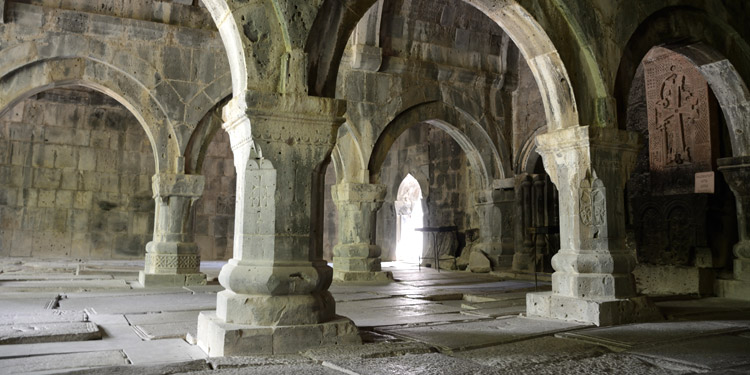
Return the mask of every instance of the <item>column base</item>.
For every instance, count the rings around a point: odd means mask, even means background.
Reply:
[[[394,282],[392,272],[388,271],[343,271],[334,269],[333,275],[333,279],[335,282],[356,283],[379,284],[385,284]]]
[[[720,297],[741,300],[750,301],[750,281],[738,280],[717,280],[716,287],[716,295]]]
[[[206,275],[202,273],[180,274],[150,274],[140,270],[139,275],[139,283],[145,287],[177,287],[199,285],[207,285],[207,279]]]
[[[597,326],[607,326],[631,323],[655,321],[663,320],[663,317],[651,300],[644,296],[639,296],[626,299],[614,299],[602,300],[582,299],[558,295],[548,292],[530,293],[526,295],[527,316],[531,316],[593,324]]]
[[[308,349],[322,346],[343,345],[358,345],[362,343],[357,327],[350,319],[339,316],[328,322],[316,324],[287,326],[257,326],[226,323],[212,311],[204,311],[199,314],[197,336],[198,346],[211,357],[283,354],[293,354]]]

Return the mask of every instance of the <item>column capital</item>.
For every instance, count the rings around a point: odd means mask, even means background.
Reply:
[[[618,178],[614,183],[619,185],[625,182],[634,168],[638,150],[641,143],[637,133],[619,129],[584,126],[563,129],[539,135],[536,139],[537,151],[543,158],[545,169],[554,183],[560,188],[560,183],[577,184],[588,177],[609,178]],[[567,180],[560,181],[561,176]]]
[[[188,197],[195,198],[199,198],[203,193],[205,182],[205,177],[201,175],[169,174],[156,174],[152,176],[153,198],[164,198],[174,196]]]

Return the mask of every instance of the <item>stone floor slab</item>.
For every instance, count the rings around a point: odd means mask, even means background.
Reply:
[[[14,325],[23,324],[58,323],[67,322],[84,322],[88,320],[88,316],[85,312],[81,311],[55,310],[50,309],[37,312],[27,313],[5,314],[0,314],[0,326],[12,324]]]
[[[728,335],[722,335],[702,338],[697,340],[682,341],[656,347],[642,348],[637,348],[629,352],[649,359],[659,364],[666,362],[686,365],[700,369],[709,370],[717,370],[750,365],[750,338]]]
[[[400,374],[421,375],[446,374],[459,375],[488,375],[503,374],[501,370],[490,368],[471,361],[435,353],[418,355],[410,354],[394,357],[362,359],[344,360],[336,360],[322,363],[332,368],[341,370],[349,374],[388,375]]]
[[[698,337],[746,330],[746,327],[732,325],[724,323],[703,321],[699,322],[683,321],[675,321],[671,322],[644,323],[610,327],[600,327],[558,334],[559,337],[575,339],[606,346],[615,350],[623,350],[638,347],[679,341]]]
[[[67,299],[60,301],[60,308],[64,309],[83,310],[91,311],[98,314],[121,314],[154,312],[173,311],[196,310],[208,310],[215,309],[216,303],[216,296],[211,294],[192,294],[188,293],[148,295],[104,297]]]
[[[210,370],[209,364],[204,360],[195,360],[185,362],[154,365],[128,365],[114,366],[103,368],[95,368],[66,372],[66,375],[99,375],[103,374],[112,375],[153,375],[180,374],[184,373],[206,371]]]
[[[50,342],[77,341],[100,339],[103,336],[96,324],[88,322],[71,322],[66,323],[50,323],[28,324],[20,324],[4,325],[0,326],[0,344],[20,344]]]
[[[397,328],[381,329],[386,333],[412,339],[450,351],[478,348],[542,336],[570,330],[579,329],[585,326],[577,324],[565,322],[517,317],[506,317],[497,319],[471,322],[434,325],[406,328]]]
[[[318,362],[329,361],[337,361],[358,358],[374,358],[393,357],[408,354],[426,354],[436,351],[430,346],[422,343],[410,341],[403,342],[383,342],[371,344],[343,346],[317,348],[309,350],[301,354]]]
[[[198,316],[201,310],[191,310],[189,311],[177,311],[140,314],[128,314],[124,316],[131,325],[158,324],[176,322],[189,322],[187,321],[197,322]]]
[[[47,291],[70,292],[96,290],[121,289],[131,289],[130,285],[123,280],[116,280],[42,280],[20,281],[4,281],[0,282],[0,292]]]
[[[482,348],[455,352],[452,356],[469,360],[488,366],[502,369],[509,372],[520,371],[531,366],[546,365],[552,365],[560,361],[577,360],[599,356],[610,352],[606,348],[596,345],[578,341],[557,338],[549,336]]]
[[[95,274],[97,275],[77,275],[73,273],[2,273],[0,276],[0,281],[21,281],[44,280],[112,280],[114,276],[110,275]]]
[[[517,316],[526,312],[526,305],[520,306],[514,306],[497,308],[477,309],[466,309],[461,311],[461,314],[469,316],[474,316],[482,318],[495,318],[509,316]]]
[[[197,314],[195,320],[191,321],[187,321],[167,322],[151,324],[141,324],[133,326],[136,333],[144,340],[155,340],[171,338],[186,338],[189,333],[192,337],[196,337],[197,325]]]
[[[51,371],[58,372],[62,370],[70,370],[86,368],[100,368],[93,371],[97,373],[102,373],[102,367],[121,365],[127,365],[129,362],[125,354],[119,350],[106,350],[81,353],[72,353],[5,359],[0,360],[0,371],[7,374],[35,373]]]
[[[378,316],[362,316],[358,314],[349,314],[353,317],[352,319],[358,327],[386,327],[391,326],[420,325],[437,323],[456,322],[463,322],[483,319],[480,317],[463,315],[459,313],[449,313],[447,314],[421,315],[405,315],[396,317],[382,314]]]

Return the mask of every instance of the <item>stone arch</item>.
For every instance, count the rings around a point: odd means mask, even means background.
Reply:
[[[628,97],[639,64],[650,50],[656,46],[663,47],[683,56],[693,63],[707,81],[718,101],[728,126],[734,156],[750,155],[750,135],[746,130],[746,119],[750,117],[750,92],[746,84],[750,78],[750,67],[743,63],[750,58],[750,46],[728,25],[717,21],[698,9],[681,7],[677,8],[666,8],[654,13],[643,22],[632,35],[623,53],[617,74],[614,94],[618,103],[618,115],[621,126],[626,124]]]
[[[345,122],[339,129],[337,140],[331,156],[336,176],[337,183],[348,182],[358,182],[365,181],[365,175],[366,167],[362,146],[361,135],[357,132],[356,128]]]
[[[517,162],[514,169],[515,174],[529,173],[533,173],[535,166],[541,157],[536,151],[537,147],[536,141],[536,137],[547,132],[547,126],[542,126],[534,131],[524,142],[516,157]]]
[[[11,70],[7,70],[8,66],[3,64],[0,69],[0,92],[3,92],[3,97],[0,101],[1,114],[23,99],[35,94],[52,88],[75,85],[83,86],[103,93],[117,100],[132,113],[143,127],[150,142],[155,159],[155,172],[162,173],[176,170],[178,166],[177,158],[170,156],[178,153],[176,138],[162,104],[139,82],[134,80],[131,76],[99,61],[87,58],[63,58],[32,61]]]
[[[204,159],[206,155],[206,151],[217,132],[222,131],[222,126],[223,122],[222,115],[222,109],[228,102],[231,98],[231,93],[228,93],[225,98],[220,100],[213,105],[211,109],[205,112],[201,120],[199,121],[188,142],[184,153],[185,161],[185,171],[189,174],[201,174]]]
[[[217,27],[226,50],[231,73],[232,91],[234,97],[244,97],[245,91],[248,87],[247,64],[245,57],[243,43],[239,28],[226,0],[203,0],[203,3],[210,13]]]
[[[441,102],[429,102],[410,108],[396,116],[381,133],[374,145],[368,164],[368,168],[371,183],[378,183],[382,165],[392,145],[401,134],[416,123],[426,123],[442,130],[449,134],[463,149],[475,172],[480,186],[490,188],[493,180],[504,178],[505,174],[499,154],[488,135],[481,125],[464,113]]]
[[[578,111],[571,81],[560,55],[544,29],[529,12],[514,0],[504,2],[500,5],[493,1],[483,0],[463,0],[484,13],[501,27],[513,39],[529,65],[541,91],[548,126],[553,130],[579,125]],[[363,0],[344,4],[336,0],[325,0],[313,24],[305,50],[308,54],[308,91],[313,95],[328,97],[334,97],[339,64],[348,39],[356,25],[376,0]],[[336,35],[335,42],[325,38],[313,37],[313,35]],[[587,71],[599,71],[590,67]],[[594,87],[604,87],[600,83]]]

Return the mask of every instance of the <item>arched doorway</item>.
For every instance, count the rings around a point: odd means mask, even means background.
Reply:
[[[423,234],[416,229],[424,226],[423,215],[423,205],[422,192],[418,181],[411,174],[407,174],[398,188],[397,199],[394,203],[397,219],[397,233],[396,260],[411,263],[417,263],[423,251]]]

